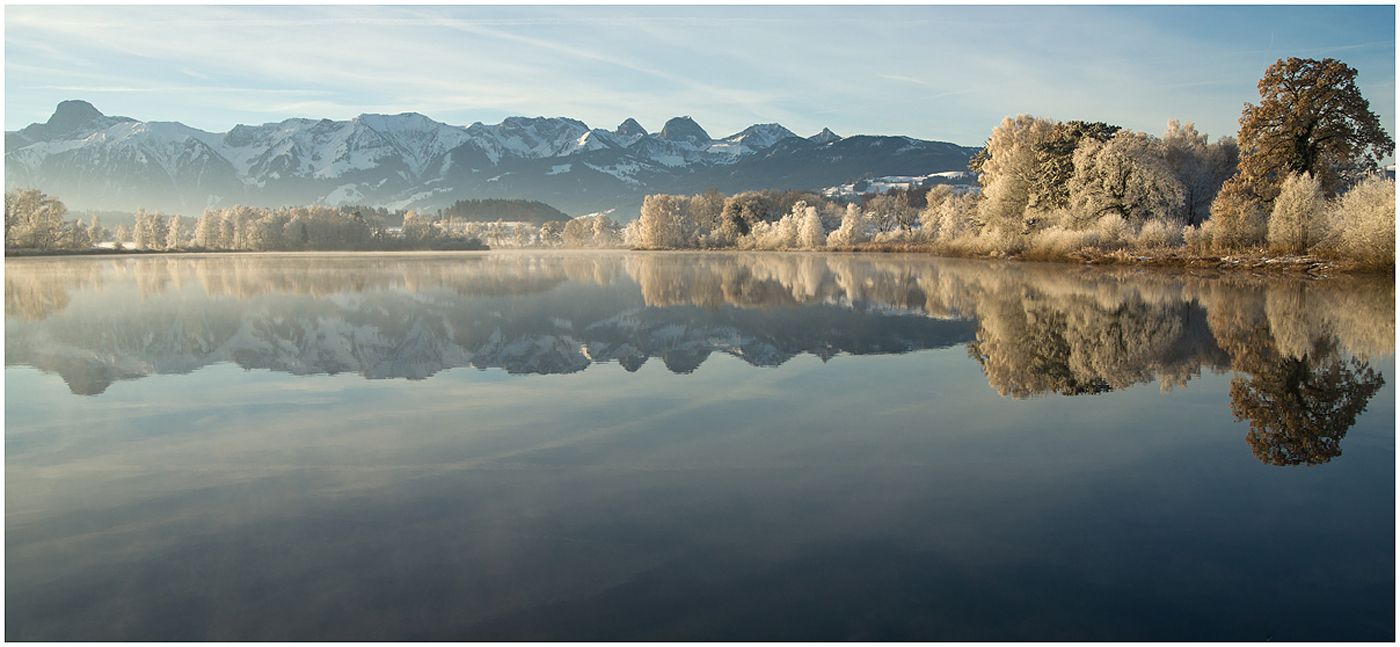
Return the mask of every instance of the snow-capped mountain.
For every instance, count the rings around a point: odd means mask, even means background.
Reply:
[[[450,126],[413,112],[396,115],[365,114],[347,121],[297,118],[258,126],[239,125],[224,133],[210,133],[180,124],[106,116],[86,101],[62,102],[48,122],[6,133],[6,188],[35,187],[63,199],[70,208],[132,210],[138,207],[196,216],[206,207],[240,204],[271,207],[305,204],[359,204],[423,210],[442,208],[460,199],[515,198],[538,200],[574,214],[613,210],[625,220],[649,193],[701,191],[713,185],[729,193],[754,189],[817,189],[848,183],[866,175],[919,175],[962,170],[975,149],[902,137],[839,137],[829,130],[805,139],[778,124],[760,124],[715,140],[691,117],[674,117],[654,134],[630,117],[613,130],[595,129],[573,118],[510,117],[495,125]]]
[[[379,169],[381,177],[396,174],[405,182],[413,183],[448,151],[470,141],[471,135],[464,129],[440,124],[415,112],[398,115],[362,115],[346,122],[326,120],[293,119],[255,127],[238,126],[222,136],[206,135],[210,144],[232,163],[240,178],[250,185],[265,186],[267,182],[292,177],[323,179],[345,178],[366,170]]]

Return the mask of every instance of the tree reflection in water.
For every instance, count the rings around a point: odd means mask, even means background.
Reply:
[[[964,344],[998,394],[1015,398],[1099,394],[1157,381],[1164,392],[1184,386],[1203,371],[1237,374],[1230,391],[1236,419],[1250,422],[1248,441],[1261,461],[1273,465],[1319,464],[1339,455],[1341,439],[1384,382],[1366,358],[1394,353],[1394,283],[1353,277],[1326,281],[967,261],[921,257],[755,253],[494,253],[429,255],[228,255],[76,260],[30,259],[6,264],[6,359],[62,375],[74,393],[99,394],[113,381],[157,373],[184,373],[218,362],[303,374],[354,372],[369,378],[423,378],[456,366],[499,367],[514,373],[568,373],[613,360],[629,372],[656,356],[674,373],[691,373],[715,353],[727,353],[756,366],[776,366],[803,352],[827,359],[838,354],[894,353]]]
[[[992,386],[1005,396],[1027,398],[1050,394],[1070,396],[1102,393],[1160,379],[1163,390],[1183,385],[1204,366],[1216,372],[1233,371],[1231,407],[1237,421],[1248,421],[1251,429],[1246,438],[1257,458],[1267,465],[1318,465],[1341,454],[1340,441],[1385,382],[1364,358],[1371,353],[1389,353],[1385,339],[1394,334],[1393,285],[1366,280],[1342,280],[1330,286],[1311,285],[1295,279],[1246,279],[1242,277],[1216,277],[1212,282],[1186,278],[1175,298],[1155,300],[1144,293],[1127,292],[1106,300],[1102,291],[1053,289],[1027,282],[1019,292],[991,291],[977,300],[978,338],[969,344],[969,355],[978,361]]]
[[[1242,374],[1231,380],[1231,409],[1239,421],[1248,420],[1251,428],[1247,438],[1255,456],[1265,464],[1278,466],[1323,464],[1342,454],[1340,443],[1374,394],[1384,385],[1383,377],[1356,357],[1340,357],[1334,340],[1324,338],[1316,342],[1311,352],[1295,357],[1278,352],[1266,327],[1260,324],[1253,332],[1254,343],[1242,346],[1245,350],[1235,357],[1235,368]]]

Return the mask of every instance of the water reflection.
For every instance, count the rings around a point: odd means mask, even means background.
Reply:
[[[803,277],[832,275],[818,258],[794,265],[735,256],[720,264],[683,262],[662,256],[584,255],[535,256],[503,255],[449,257],[236,257],[139,259],[93,263],[12,263],[7,274],[7,355],[10,364],[25,364],[61,374],[75,393],[100,394],[112,381],[155,373],[180,373],[218,362],[303,374],[354,372],[369,378],[423,378],[451,367],[504,368],[515,374],[575,373],[597,362],[616,361],[630,372],[657,356],[675,373],[691,373],[713,352],[729,353],[757,366],[776,366],[803,352],[827,358],[839,353],[901,352],[962,344],[973,335],[969,320],[931,318],[916,310],[892,311],[887,296],[802,283]],[[67,309],[72,293],[86,293],[84,308]],[[102,281],[121,284],[100,292]]]
[[[1331,339],[1318,340],[1311,351],[1298,356],[1276,352],[1264,326],[1255,329],[1255,345],[1246,346],[1237,356],[1236,367],[1240,375],[1231,381],[1231,406],[1237,420],[1248,420],[1251,428],[1247,438],[1257,458],[1269,465],[1313,465],[1325,463],[1341,454],[1340,442],[1372,397],[1385,384],[1381,376],[1355,357],[1340,358]]]
[[[1368,357],[1394,353],[1394,285],[1390,281],[1355,278],[1316,282],[1290,277],[1264,278],[858,255],[744,254],[509,253],[440,255],[235,255],[6,262],[6,362],[56,372],[76,394],[100,394],[115,381],[159,373],[184,373],[219,362],[297,374],[357,373],[367,378],[424,378],[452,367],[501,368],[519,374],[565,374],[613,360],[630,372],[656,356],[674,373],[692,373],[713,353],[727,353],[756,366],[777,366],[804,352],[826,359],[838,354],[895,353],[965,344],[997,393],[1015,398],[1091,395],[1156,381],[1164,391],[1184,386],[1203,371],[1235,373],[1230,405],[1238,419],[1250,421],[1249,443],[1262,462],[1278,465],[1323,463],[1338,455],[1340,439],[1385,380],[1366,364]]]
[[[17,640],[1394,640],[1394,386],[1381,384],[1393,351],[1393,286],[1360,280],[1324,282],[840,254],[497,253],[13,259],[6,270],[6,639]]]

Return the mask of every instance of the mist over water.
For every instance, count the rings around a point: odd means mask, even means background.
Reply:
[[[10,260],[6,262],[6,638],[10,640],[1035,640],[1394,640],[1394,282],[1361,278],[1324,280],[950,260],[896,255],[565,252],[401,254],[278,254]]]

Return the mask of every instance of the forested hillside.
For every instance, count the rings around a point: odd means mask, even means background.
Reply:
[[[568,215],[547,204],[532,200],[487,198],[481,199],[459,200],[440,212],[441,219],[464,222],[493,222],[497,221],[520,222],[536,225],[542,225],[547,222],[566,222],[570,219]]]

